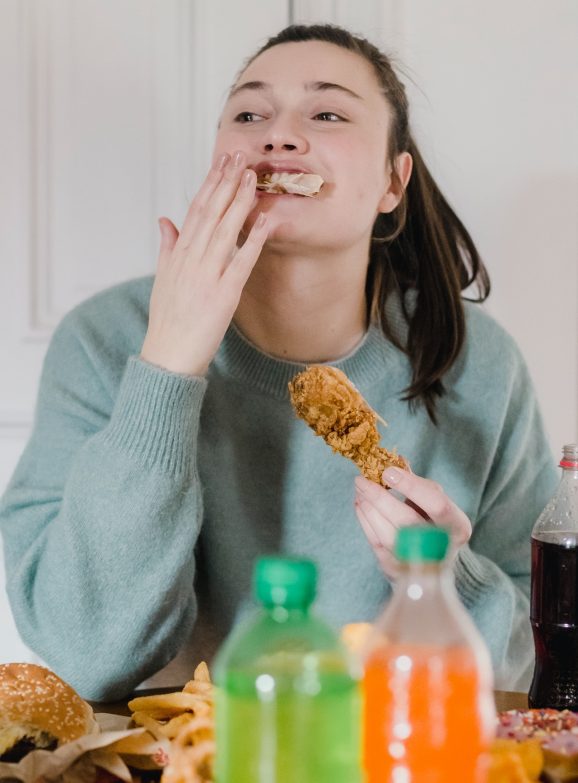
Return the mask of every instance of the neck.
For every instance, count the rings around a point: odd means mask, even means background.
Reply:
[[[260,350],[272,356],[295,362],[310,363],[335,361],[351,352],[361,340],[367,328],[367,307],[365,293],[365,284],[367,269],[367,255],[344,253],[321,257],[299,256],[263,251],[245,287],[234,318],[235,325]]]

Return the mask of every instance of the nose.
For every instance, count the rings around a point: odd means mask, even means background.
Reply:
[[[265,151],[271,152],[277,149],[288,150],[292,151],[297,149],[297,145],[288,142],[281,144],[276,144],[271,142],[264,145]]]
[[[301,153],[307,152],[309,148],[309,144],[306,137],[298,125],[297,121],[292,121],[286,117],[279,117],[273,121],[269,122],[262,139],[262,148],[264,152],[289,151]]]

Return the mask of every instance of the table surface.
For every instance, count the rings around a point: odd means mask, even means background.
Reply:
[[[526,693],[502,691],[495,691],[496,710],[501,711],[512,709],[527,709],[528,706]],[[127,706],[127,700],[112,703],[94,702],[90,702],[96,712],[107,713],[129,716],[130,712]],[[177,686],[173,688],[167,688],[148,690],[142,690],[135,692],[134,697],[144,695],[173,692],[183,689]]]

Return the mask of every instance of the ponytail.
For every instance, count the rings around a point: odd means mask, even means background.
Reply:
[[[434,423],[436,399],[444,394],[443,377],[458,357],[466,336],[462,291],[474,284],[477,289],[476,303],[484,301],[490,293],[489,277],[469,232],[447,202],[431,175],[411,137],[407,149],[413,160],[413,171],[401,204],[392,213],[379,215],[374,225],[367,284],[367,293],[373,319],[380,323],[385,335],[399,348],[407,354],[412,368],[412,382],[404,392],[404,398],[411,402],[422,401]],[[408,328],[407,338],[403,344],[387,319],[386,302],[392,291],[399,294]],[[409,308],[404,294],[416,290],[416,300]]]
[[[484,301],[490,293],[489,276],[470,235],[437,186],[410,134],[408,104],[404,86],[398,78],[388,57],[370,42],[338,26],[324,25],[291,25],[268,40],[247,64],[271,47],[285,43],[316,40],[330,43],[356,53],[372,65],[383,94],[392,111],[388,156],[396,178],[395,161],[400,152],[409,152],[413,160],[413,171],[401,202],[392,213],[380,214],[374,224],[366,286],[371,319],[379,323],[386,337],[408,356],[412,369],[412,380],[402,397],[412,405],[423,403],[432,421],[436,422],[436,402],[445,392],[443,377],[458,357],[465,341],[466,329],[462,292],[473,284],[477,289],[476,303]],[[386,303],[392,294],[399,297],[408,328],[406,337],[396,333],[387,316]],[[406,294],[415,291],[415,300],[410,303]]]

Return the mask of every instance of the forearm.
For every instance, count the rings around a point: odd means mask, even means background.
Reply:
[[[137,362],[130,364],[108,426],[85,441],[73,458],[61,486],[51,483],[48,466],[37,476],[26,458],[5,498],[1,516],[6,542],[8,589],[16,621],[23,638],[36,652],[87,697],[108,698],[126,693],[172,658],[189,633],[195,618],[194,573],[194,549],[201,522],[201,502],[195,465],[196,439],[202,393],[190,379],[178,379]]]
[[[473,618],[487,645],[492,659],[496,687],[508,690],[526,690],[529,686],[533,663],[533,645],[531,628],[529,620],[529,601],[527,595],[529,576],[522,576],[512,579],[498,565],[487,558],[472,551],[467,544],[459,550],[454,566],[456,586],[461,599]]]

